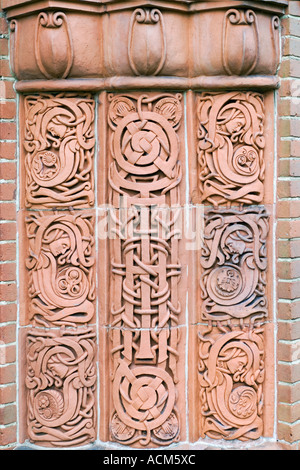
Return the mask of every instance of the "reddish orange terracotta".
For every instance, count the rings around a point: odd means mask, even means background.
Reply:
[[[29,288],[21,288],[21,324],[28,326],[20,335],[27,348],[20,378],[22,404],[26,409],[21,436],[38,445],[63,448],[88,444],[98,439],[138,448],[164,447],[189,440],[205,439],[250,441],[272,435],[274,400],[274,358],[272,304],[272,262],[271,251],[273,187],[273,90],[279,85],[276,73],[280,59],[279,20],[287,2],[199,1],[139,1],[39,2],[5,1],[11,32],[11,60],[19,92],[24,94],[20,100],[21,184],[21,278]]]

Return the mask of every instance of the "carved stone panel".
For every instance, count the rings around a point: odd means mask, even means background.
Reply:
[[[198,96],[197,113],[199,125],[198,130],[198,150],[200,202],[211,204],[215,206],[238,204],[257,204],[263,202],[264,192],[265,166],[264,155],[265,140],[264,131],[264,100],[262,95],[254,92],[238,92],[224,93],[203,93]]]
[[[27,419],[29,440],[39,445],[61,448],[78,446],[93,442],[96,438],[96,413],[95,392],[97,380],[95,358],[95,341],[96,335],[91,327],[55,330],[30,329],[27,338],[27,370],[25,382],[28,394],[28,408]]]
[[[179,140],[177,132],[182,124],[182,96],[164,93],[157,95],[111,95],[108,116],[110,131],[111,164],[109,169],[110,197],[115,221],[115,237],[110,242],[111,264],[111,298],[110,303],[111,325],[112,387],[113,409],[110,425],[112,439],[124,444],[144,447],[150,445],[167,445],[180,440],[180,419],[177,408],[177,385],[179,378],[177,367],[180,336],[178,325],[183,306],[178,289],[182,272],[179,250],[180,234],[175,228],[176,214],[180,205],[180,189],[182,174]]]
[[[231,440],[236,439],[243,441],[258,439],[263,434],[263,387],[265,371],[264,334],[264,327],[258,326],[249,328],[243,327],[230,328],[220,324],[215,328],[210,323],[208,327],[203,327],[199,334],[199,373],[200,395],[200,426],[202,438],[206,436],[215,439]]]
[[[28,96],[24,100],[25,114],[24,148],[26,152],[25,159],[25,205],[29,208],[81,208],[94,206],[94,183],[93,166],[95,141],[94,128],[94,101],[91,96],[76,96],[61,93],[54,95],[48,94]]]
[[[202,255],[200,260],[202,271],[200,282],[201,290],[201,320],[213,320],[220,321],[235,320],[242,321],[246,320],[252,322],[266,317],[268,313],[266,294],[266,280],[267,258],[266,244],[268,233],[268,215],[264,208],[257,206],[241,210],[237,209],[208,210],[206,214]]]
[[[94,303],[96,294],[95,290],[94,217],[91,212],[31,212],[26,218],[27,234],[29,242],[29,255],[26,261],[26,266],[29,273],[29,290],[30,304],[29,308],[30,320],[45,326],[75,325],[88,323],[93,319],[95,310]]]

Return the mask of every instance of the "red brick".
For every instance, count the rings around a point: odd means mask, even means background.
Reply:
[[[5,99],[15,99],[16,97],[16,93],[14,89],[14,81],[8,80],[4,80],[0,81],[0,98]]]
[[[296,37],[287,37],[289,38],[284,38],[283,45],[283,55],[285,56],[290,55],[300,57],[300,38]]]
[[[12,304],[8,304],[0,305],[0,323],[3,323],[12,321],[16,321],[17,317],[17,304],[15,303],[10,303]]]
[[[280,177],[281,176],[289,176],[293,177],[300,176],[300,159],[284,158],[286,159],[280,159],[279,162],[279,168],[278,168]]]
[[[281,441],[281,439],[285,440],[289,442],[294,442],[300,440],[300,422],[294,423],[296,424],[291,424],[283,423],[281,422],[279,427],[278,425],[278,437]]]
[[[0,219],[3,220],[16,220],[16,205],[15,203],[7,202],[4,202],[0,203]],[[1,247],[0,249],[1,251]]]
[[[16,385],[7,385],[5,386],[1,386],[0,389],[0,402],[1,404],[5,404],[12,403],[16,401]]]
[[[281,140],[279,146],[279,156],[280,158],[291,157],[300,157],[300,140]]]
[[[0,240],[16,240],[16,223],[14,222],[7,222],[9,223],[4,223],[0,224]]]
[[[16,117],[16,105],[15,101],[3,101],[5,102],[0,102],[0,115],[2,119],[12,119]]]
[[[12,261],[16,260],[16,243],[8,243],[6,244],[0,244],[0,262],[7,261]],[[0,207],[0,216],[2,215],[1,210],[1,204]]]
[[[0,326],[0,341],[2,341],[6,344],[15,342],[16,340],[16,329],[15,324],[7,324],[9,325]]]
[[[279,383],[278,386],[278,401],[280,402],[293,403],[300,401],[300,388],[299,383],[292,384],[286,383]]]
[[[282,281],[278,280],[278,298],[281,299],[286,299],[291,300],[300,298],[300,282],[299,280],[290,282]]]
[[[0,408],[0,425],[6,425],[11,424],[16,422],[16,405],[12,404],[11,404]]]
[[[300,339],[300,320],[296,320],[292,321],[279,321],[278,324],[278,335],[281,340],[296,340]],[[297,380],[300,380],[300,368],[298,368],[299,370],[299,379]]]
[[[279,362],[277,366],[277,370],[278,380],[284,382],[292,383],[297,382],[300,380],[300,369],[298,365],[293,365],[292,363],[284,362]]]
[[[1,122],[0,125],[0,139],[3,140],[15,140],[16,138],[16,126],[15,122]]]
[[[0,201],[8,201],[15,200],[16,198],[16,184],[14,183],[2,183],[0,186]]]
[[[14,262],[8,262],[10,263],[5,263],[1,264],[0,262],[0,280],[3,281],[15,281],[16,279],[16,263]]]
[[[10,67],[10,64],[9,59],[2,59],[1,62],[0,68],[1,72],[1,76],[4,77],[11,77],[12,75]]]
[[[295,279],[300,277],[300,264],[298,260],[290,260],[288,261],[278,261],[277,266],[277,275],[279,279]]]
[[[300,120],[295,118],[291,118],[287,119],[279,119],[279,130],[281,137],[289,137],[291,136],[296,137],[300,137]]]
[[[294,301],[289,301],[282,302],[284,301],[280,301],[277,303],[278,313],[278,319],[284,320],[288,320],[299,319],[300,317],[300,300],[296,300]]]
[[[14,344],[9,344],[5,346],[5,349],[3,357],[3,361],[7,364],[15,363],[16,361],[16,345]]]
[[[5,446],[16,442],[16,437],[17,429],[16,425],[12,425],[1,428],[0,429],[0,445]]]
[[[284,221],[282,220],[278,220],[277,227],[277,237],[280,238],[287,238],[285,239],[294,238],[300,238],[300,220],[297,219]]]
[[[0,38],[0,55],[4,56],[8,55],[8,39],[6,38]]]
[[[300,18],[290,17],[286,17],[282,19],[283,35],[289,35],[296,36],[300,36]]]
[[[4,35],[8,33],[8,23],[6,19],[2,17],[0,17],[0,34],[3,34]]]
[[[280,341],[278,343],[277,350],[278,358],[280,361],[293,362],[300,360],[300,340],[295,340],[297,341],[284,341],[286,342]]]
[[[0,163],[0,179],[3,180],[11,180],[16,179],[17,168],[16,167],[16,163],[12,162],[4,162]],[[1,127],[1,123],[0,125]]]
[[[294,423],[294,422],[299,420],[300,418],[300,403],[292,405],[282,403],[278,405],[278,419],[282,421],[284,421],[288,423]]]
[[[15,160],[16,159],[16,155],[17,145],[15,142],[0,142],[0,158],[3,159]]]
[[[6,284],[0,284],[0,297],[1,301],[5,301],[10,302],[16,301],[17,297],[17,291],[16,284],[14,283],[8,283]]]
[[[296,218],[300,217],[300,199],[295,199],[291,200],[279,200],[277,204],[277,217],[280,218]]]
[[[8,364],[10,365],[1,366],[0,369],[0,384],[8,384],[15,383],[16,381],[16,365],[14,364]]]

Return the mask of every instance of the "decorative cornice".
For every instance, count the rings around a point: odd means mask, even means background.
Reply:
[[[174,90],[197,89],[255,88],[268,89],[278,87],[277,71],[280,61],[280,17],[284,10],[285,1],[253,1],[227,0],[207,1],[155,0],[146,2],[138,0],[121,1],[71,0],[5,0],[4,5],[10,22],[11,36],[11,65],[16,78],[21,82],[17,87],[18,91],[49,90],[71,90],[134,89],[167,87]]]
[[[279,15],[284,14],[285,7],[289,4],[287,0],[228,0],[205,0],[152,0],[148,1],[138,0],[129,0],[127,1],[121,0],[54,0],[2,0],[2,7],[6,12],[8,18],[17,17],[50,8],[59,9],[66,11],[84,11],[101,14],[114,11],[126,10],[134,8],[152,7],[153,8],[162,8],[166,10],[176,10],[188,13],[193,13],[199,11],[211,10],[223,8],[236,8],[240,7],[251,8],[255,8],[264,11],[268,11]]]

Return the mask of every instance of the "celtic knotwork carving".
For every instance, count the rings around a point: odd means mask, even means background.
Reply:
[[[26,385],[28,393],[28,430],[29,438],[34,442],[46,446],[63,447],[81,445],[94,441],[96,437],[96,412],[94,395],[96,384],[95,349],[95,332],[90,328],[79,329],[45,330],[33,329],[28,333],[27,342],[27,366]]]
[[[207,202],[217,206],[224,204],[248,204],[259,203],[263,200],[264,189],[263,185],[265,169],[264,158],[264,110],[263,97],[256,93],[231,92],[212,94],[204,93],[199,96],[197,112],[199,121],[198,136],[199,187],[201,202]]]
[[[27,207],[51,208],[76,207],[88,207],[94,204],[94,187],[93,162],[95,141],[94,132],[94,102],[89,96],[85,97],[61,94],[53,95],[45,95],[29,96],[25,97],[25,126],[24,147],[27,153],[25,157],[26,183],[25,203]]]
[[[181,95],[164,94],[156,96],[114,95],[110,97],[109,120],[111,135],[110,199],[115,208],[115,240],[111,240],[112,268],[111,330],[113,366],[113,401],[114,409],[111,420],[111,430],[112,438],[124,444],[137,444],[143,447],[151,443],[166,445],[179,439],[179,419],[176,407],[176,384],[178,380],[177,366],[178,356],[177,347],[179,340],[178,318],[181,312],[181,305],[178,292],[178,284],[181,274],[181,263],[179,259],[179,235],[176,225],[180,201],[179,186],[181,179],[181,169],[179,161],[179,141],[177,135],[182,116]],[[126,210],[121,209],[126,199]]]
[[[267,315],[267,303],[265,294],[267,261],[266,254],[266,241],[268,233],[268,216],[264,208],[258,206],[241,210],[235,209],[209,210],[206,215],[205,220],[204,241],[201,259],[201,265],[203,270],[201,278],[202,316],[204,320],[216,320],[221,321],[231,319],[241,319],[251,318],[252,322]]]
[[[262,413],[263,404],[264,358],[264,350],[263,327],[256,326],[252,329],[241,329],[237,327],[232,330],[220,325],[214,329],[210,324],[205,331],[199,334],[199,372],[201,415],[201,429],[202,437],[207,436],[214,439],[223,439],[227,440],[238,439],[244,441],[261,437],[263,428]]]
[[[112,130],[111,139],[111,152],[113,161],[110,167],[109,176],[110,185],[113,190],[112,195],[114,204],[119,208],[120,201],[115,197],[122,195],[130,198],[129,204],[136,202],[140,205],[142,197],[144,205],[152,203],[162,204],[170,201],[166,198],[172,188],[177,187],[181,180],[181,167],[178,161],[179,149],[179,143],[176,131],[180,124],[182,114],[181,95],[172,96],[167,94],[154,97],[143,95],[137,98],[126,96],[112,96],[109,111],[109,124]],[[179,202],[174,200],[173,204]]]
[[[94,256],[94,216],[87,213],[55,213],[32,213],[26,218],[27,232],[29,243],[29,256],[26,263],[29,272],[30,318],[43,325],[71,325],[89,322],[93,318],[94,312],[95,287]]]

